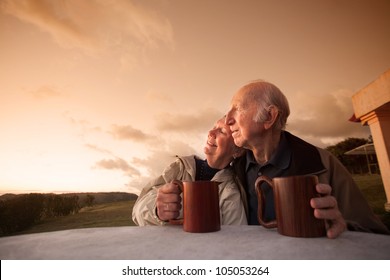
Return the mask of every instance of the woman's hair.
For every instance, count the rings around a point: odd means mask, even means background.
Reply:
[[[268,82],[261,80],[257,80],[246,85],[241,89],[247,91],[248,102],[256,102],[258,109],[257,113],[254,117],[254,121],[259,122],[263,122],[269,119],[269,111],[272,106],[276,108],[278,112],[278,116],[276,122],[275,120],[274,129],[281,130],[285,128],[290,111],[288,101],[285,96],[278,87]]]

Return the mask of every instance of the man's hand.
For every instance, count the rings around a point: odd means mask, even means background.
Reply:
[[[332,239],[337,237],[346,230],[346,223],[340,211],[339,211],[337,202],[335,197],[331,196],[331,186],[326,184],[317,184],[316,187],[317,192],[324,196],[316,198],[312,198],[310,202],[311,205],[314,209],[314,216],[319,219],[326,219],[327,234],[328,238]]]
[[[160,220],[167,221],[171,219],[176,219],[179,215],[182,207],[181,202],[181,198],[180,194],[181,192],[180,187],[181,182],[176,180],[168,183],[158,189],[157,193],[156,204],[157,210],[157,214]]]

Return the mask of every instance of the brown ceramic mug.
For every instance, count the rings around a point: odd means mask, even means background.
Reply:
[[[279,177],[271,179],[266,176],[259,176],[255,184],[258,201],[258,219],[260,224],[267,228],[272,228],[277,227],[278,232],[283,235],[295,237],[320,237],[326,235],[325,220],[314,218],[314,210],[310,204],[310,200],[321,195],[315,190],[318,183],[318,177],[314,175],[301,175],[303,176]],[[260,186],[265,180],[273,189],[276,216],[276,220],[265,222],[263,219],[263,211],[265,203]]]
[[[183,193],[183,219],[175,220],[170,220],[170,224],[183,224],[183,230],[187,232],[199,233],[219,231],[220,229],[219,193],[218,182],[210,181],[201,181],[185,182],[175,181]]]

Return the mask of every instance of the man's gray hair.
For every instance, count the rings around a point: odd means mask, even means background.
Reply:
[[[275,120],[274,129],[281,130],[285,129],[285,128],[290,111],[288,101],[285,96],[278,87],[268,82],[261,80],[256,80],[244,86],[242,89],[246,91],[249,98],[248,102],[256,102],[258,108],[257,113],[254,117],[254,121],[259,122],[263,122],[269,119],[269,110],[272,105],[278,110],[278,116],[276,122]]]

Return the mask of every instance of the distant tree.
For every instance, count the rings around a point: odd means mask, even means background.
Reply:
[[[66,196],[50,194],[26,194],[24,195],[19,195],[14,198],[2,201],[0,201],[0,236],[20,231],[27,229],[43,219],[54,217],[69,215],[78,212],[80,208],[77,195],[70,196]]]
[[[18,196],[12,199],[1,202],[0,207],[0,234],[7,234],[23,230],[28,228],[40,220],[43,212],[44,204],[44,194],[27,194]]]
[[[79,198],[77,195],[74,195],[70,196],[62,196],[62,207],[60,213],[60,215],[64,216],[76,213],[79,211],[80,207],[78,202]]]
[[[95,197],[93,195],[87,194],[87,195],[84,200],[85,204],[87,207],[91,207],[94,203]]]
[[[338,159],[344,163],[345,159],[346,159],[345,152],[349,151],[355,148],[368,143],[368,139],[360,138],[348,138],[340,142],[335,145],[327,147],[326,149],[336,156]]]
[[[330,151],[333,155],[337,157],[344,166],[352,173],[362,173],[363,166],[366,170],[367,164],[366,159],[364,155],[358,155],[354,156],[346,155],[345,153],[353,149],[368,143],[371,143],[372,137],[367,139],[361,138],[348,138],[340,142],[335,145],[327,147],[326,150]]]
[[[79,211],[80,207],[78,201],[78,196],[76,195],[69,196],[65,195],[54,195],[52,194],[47,196],[45,206],[46,219],[48,217],[52,217],[65,216],[71,214],[77,213]]]

